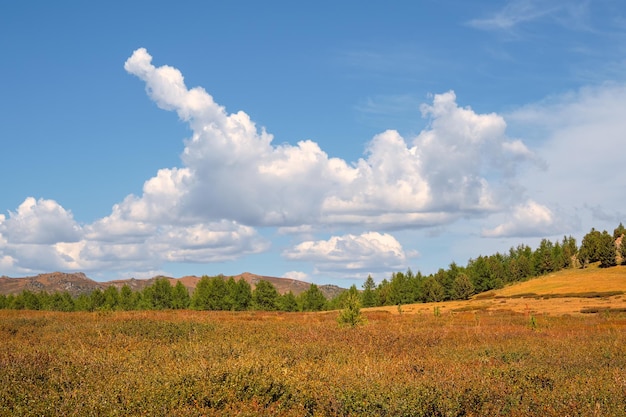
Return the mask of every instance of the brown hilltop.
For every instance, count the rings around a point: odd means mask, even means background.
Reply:
[[[127,285],[134,291],[140,291],[151,285],[159,278],[167,278],[173,286],[179,281],[192,293],[201,277],[193,276],[186,276],[177,278],[158,276],[148,279],[139,279],[133,278],[103,282],[94,281],[81,272],[74,273],[52,272],[29,277],[13,278],[0,276],[0,294],[17,294],[25,290],[36,292],[44,291],[50,293],[67,291],[73,296],[90,293],[96,289],[103,290],[110,286],[120,287]],[[258,275],[246,272],[232,277],[237,281],[242,279],[249,283],[253,290],[259,281],[264,280],[272,283],[280,294],[291,292],[296,295],[308,290],[311,284],[306,282],[293,279]],[[335,285],[318,285],[320,289],[328,300],[345,290]]]
[[[88,278],[85,274],[80,272],[74,273],[52,272],[29,277],[17,278],[12,278],[4,276],[0,277],[0,293],[8,295],[11,294],[17,294],[25,290],[36,292],[44,291],[50,293],[67,291],[73,296],[91,292],[97,288],[101,289],[105,288],[104,283],[99,283]]]

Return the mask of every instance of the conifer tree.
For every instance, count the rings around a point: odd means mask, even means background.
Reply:
[[[264,280],[260,280],[256,285],[255,289],[252,293],[252,300],[254,308],[260,310],[273,311],[278,309],[278,303],[279,295],[276,289],[273,284],[268,281]]]
[[[452,298],[454,299],[467,300],[474,292],[474,288],[468,276],[464,273],[460,273],[455,279],[452,286]]]
[[[600,263],[600,267],[606,268],[614,266],[617,264],[616,257],[616,252],[615,243],[613,238],[608,232],[604,231],[601,235],[598,244],[598,256]]]
[[[173,289],[172,294],[172,309],[185,309],[189,307],[190,303],[190,297],[188,289],[184,285],[181,281],[177,281],[177,282]]]
[[[373,307],[377,305],[376,294],[375,292],[376,288],[375,282],[369,274],[366,280],[363,285],[363,291],[361,294],[361,302],[363,307]]]
[[[354,327],[364,323],[364,319],[360,310],[360,299],[358,293],[353,292],[349,292],[344,302],[344,307],[341,311],[337,319],[339,324],[342,326]]]

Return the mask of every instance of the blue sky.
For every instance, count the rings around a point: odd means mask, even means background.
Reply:
[[[360,285],[369,273],[378,281],[408,267],[426,273],[522,243],[535,247],[541,238],[557,239],[570,234],[580,240],[592,227],[610,230],[626,219],[624,161],[626,138],[626,8],[620,0],[574,1],[442,1],[369,3],[357,2],[177,2],[12,2],[0,5],[0,142],[0,275],[21,276],[53,271],[82,271],[97,280],[131,277],[236,274],[246,271],[271,276],[288,276],[321,284]]]

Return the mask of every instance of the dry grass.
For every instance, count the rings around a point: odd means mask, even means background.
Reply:
[[[436,308],[442,313],[469,311],[478,311],[495,312],[503,310],[524,314],[575,315],[606,311],[626,311],[626,265],[605,269],[593,265],[585,269],[570,269],[509,286],[474,296],[471,300],[405,305],[401,307],[402,313],[413,314],[432,314]],[[371,311],[385,311],[395,314],[399,313],[397,305],[367,309]]]
[[[601,269],[596,264],[584,269],[567,269],[542,277],[537,278],[501,289],[495,291],[496,295],[501,296],[513,296],[517,294],[532,293],[540,295],[549,294],[564,294],[568,293],[573,294],[578,293],[599,292],[626,291],[626,266],[620,266],[609,268]]]
[[[366,312],[367,325],[351,329],[340,328],[335,321],[337,313],[167,312],[65,313],[14,311],[0,311],[0,416],[114,416],[118,415],[181,416],[495,416],[626,416],[626,315],[546,316],[487,311],[481,307],[472,311],[406,314]]]

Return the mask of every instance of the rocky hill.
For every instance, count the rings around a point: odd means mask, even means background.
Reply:
[[[148,279],[137,279],[133,278],[103,282],[98,282],[91,279],[83,273],[74,273],[52,272],[29,277],[13,278],[5,276],[0,276],[0,294],[17,294],[25,290],[36,292],[43,291],[50,293],[67,291],[73,296],[90,293],[96,289],[103,290],[112,285],[120,288],[126,284],[134,291],[139,291],[153,284],[157,278],[167,278],[174,286],[178,280],[192,293],[201,277],[189,276],[177,278],[158,276]],[[258,275],[247,272],[232,277],[236,280],[244,279],[254,289],[260,280],[265,280],[273,284],[279,293],[283,294],[291,291],[295,296],[310,288],[310,283],[293,279]],[[320,289],[328,300],[345,290],[335,285],[319,285]]]

